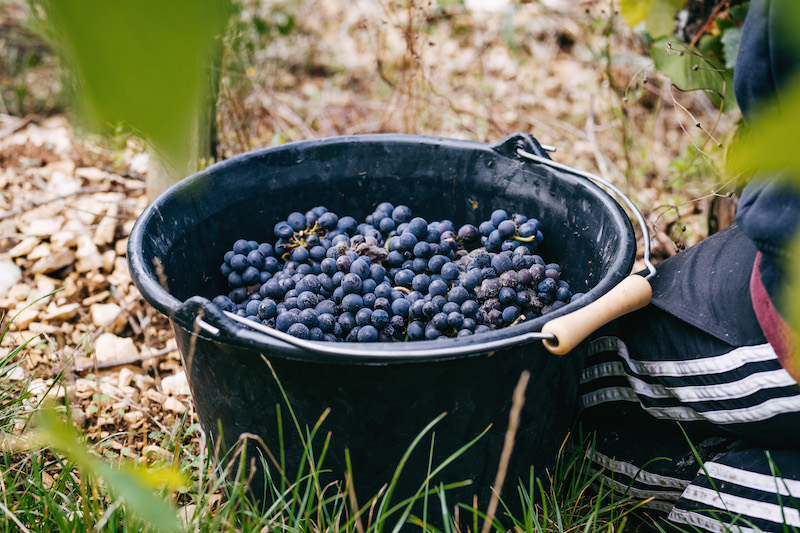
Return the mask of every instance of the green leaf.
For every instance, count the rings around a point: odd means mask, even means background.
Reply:
[[[800,122],[800,79],[797,79],[785,89],[780,100],[764,105],[755,119],[749,122],[749,131],[736,147],[731,147],[729,161],[729,172],[736,175],[755,168],[764,173],[776,173],[788,170],[800,177],[800,152],[797,148],[796,134],[797,126]],[[800,187],[800,178],[797,179]]]
[[[724,96],[723,112],[734,111],[737,107],[733,90],[733,78],[732,73],[713,60],[704,56],[696,49],[692,48],[675,38],[663,38],[658,40],[653,44],[651,55],[655,66],[660,72],[669,77],[674,86],[685,92],[701,91],[706,94],[715,106],[719,107]]]
[[[645,20],[646,17],[653,0],[620,0],[620,11],[626,23],[632,27],[636,26]]]
[[[216,75],[213,58],[219,45],[217,37],[224,29],[229,9],[228,0],[139,0],[131,2],[41,0],[56,48],[67,63],[85,114],[100,126],[124,122],[132,127],[170,161],[176,165],[185,166],[202,127],[199,121],[212,119],[204,115],[210,110],[211,78]]]
[[[737,56],[738,54],[742,32],[741,28],[733,27],[726,30],[722,35],[721,40],[723,47],[723,52],[725,60],[725,65],[727,69],[731,70],[735,69]]]
[[[156,530],[170,533],[181,531],[181,525],[175,509],[153,491],[154,484],[165,481],[171,485],[182,483],[179,475],[171,471],[157,470],[150,470],[144,467],[112,466],[89,452],[88,448],[71,425],[60,419],[55,411],[48,409],[39,413],[36,420],[37,436],[39,442],[63,453],[71,459],[82,473],[100,478],[112,493],[122,500],[128,510],[146,522]]]
[[[672,34],[675,26],[675,16],[677,12],[683,5],[683,0],[620,0],[620,11],[627,24],[632,27],[644,22],[646,31],[654,38]]]
[[[648,33],[654,38],[656,38],[672,34],[675,28],[675,17],[678,10],[681,6],[682,2],[673,0],[655,0],[652,1],[645,18],[645,26]]]

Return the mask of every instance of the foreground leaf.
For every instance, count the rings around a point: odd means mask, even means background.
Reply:
[[[764,174],[789,172],[790,178],[794,180],[795,185],[800,191],[800,152],[797,148],[796,134],[797,126],[800,122],[800,78],[784,92],[781,99],[764,108],[757,118],[750,124],[749,131],[730,151],[729,162],[729,173],[734,176],[751,172],[756,168]],[[789,250],[789,258],[785,269],[788,285],[784,297],[787,304],[787,319],[794,332],[800,332],[800,272],[797,267],[800,263],[800,234]],[[796,379],[800,380],[800,346],[796,346],[797,350],[789,364],[789,370]]]
[[[99,458],[92,455],[73,427],[60,419],[55,411],[49,409],[41,412],[36,421],[39,442],[59,451],[71,459],[77,466],[83,475],[90,475],[101,479],[112,493],[121,500],[128,510],[139,517],[157,530],[170,533],[181,531],[181,525],[177,517],[177,511],[161,497],[154,493],[152,487],[165,481],[173,486],[183,482],[182,478],[176,473],[164,470],[151,471],[143,467],[113,467]]]
[[[672,34],[675,26],[675,16],[677,12],[683,5],[683,0],[620,0],[620,11],[627,24],[632,27],[644,22],[646,31],[654,38]]]

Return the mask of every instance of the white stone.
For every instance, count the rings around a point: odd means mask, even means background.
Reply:
[[[138,351],[132,339],[119,337],[111,333],[103,333],[95,340],[95,354],[98,362],[117,361],[138,357]]]
[[[123,367],[120,371],[118,375],[118,385],[120,388],[125,387],[130,385],[133,380],[134,374],[129,368]]]
[[[85,179],[89,181],[101,182],[109,177],[107,172],[95,167],[83,167],[75,170],[75,176],[81,178]]]
[[[139,396],[139,391],[135,387],[129,386],[124,386],[119,388],[124,398],[128,401],[134,404],[138,404]]]
[[[26,300],[31,290],[27,284],[23,283],[18,283],[11,287],[7,294],[7,300],[22,301]]]
[[[24,370],[21,366],[18,365],[13,367],[10,371],[5,371],[2,375],[2,380],[16,381],[20,381],[26,379],[26,374]]]
[[[33,250],[39,243],[40,239],[36,237],[26,237],[20,242],[12,248],[6,253],[9,258],[13,258],[18,257],[25,256]]]
[[[138,374],[134,376],[133,381],[134,385],[141,391],[148,391],[155,381],[153,377],[149,375],[145,374]]]
[[[53,173],[49,180],[49,189],[53,191],[60,196],[68,196],[78,191],[81,187],[81,182],[73,177],[57,171]]]
[[[3,297],[8,294],[9,290],[21,280],[22,276],[22,271],[13,261],[7,260],[0,260],[0,297]]]
[[[128,238],[127,237],[119,239],[115,242],[114,249],[116,255],[125,256],[127,255],[127,250]]]
[[[63,160],[55,161],[48,164],[38,170],[39,175],[45,178],[52,178],[54,173],[60,173],[63,175],[72,175],[75,170],[75,163],[70,159],[65,159]]]
[[[36,260],[41,259],[48,256],[52,254],[51,246],[47,243],[39,243],[27,256],[27,260]]]
[[[129,164],[129,168],[130,172],[138,174],[145,174],[148,172],[150,165],[150,159],[148,153],[141,152],[134,155],[130,158]]]
[[[49,386],[52,381],[48,383],[42,378],[34,378],[30,383],[28,387],[27,392],[33,395],[38,396],[45,394]]]
[[[171,396],[186,396],[190,395],[190,390],[185,371],[181,371],[177,373],[163,378],[161,382],[161,388],[164,393]]]
[[[50,237],[50,245],[53,252],[63,250],[61,249],[72,247],[77,245],[77,235],[72,231],[63,230],[54,233]]]
[[[90,313],[92,322],[97,328],[107,327],[108,331],[117,334],[121,333],[127,323],[126,317],[121,307],[115,303],[98,303],[90,306]]]
[[[24,233],[42,237],[47,237],[61,230],[64,224],[64,217],[60,216],[50,216],[46,217],[33,219],[26,227]]]
[[[80,307],[80,303],[65,304],[67,305],[57,306],[51,304],[47,309],[43,318],[46,321],[58,320],[63,321],[68,320],[76,316]]]
[[[19,330],[25,330],[38,318],[39,310],[35,307],[28,307],[23,309],[18,308],[14,315],[16,315],[14,319],[14,327]]]
[[[108,281],[116,286],[120,286],[127,282],[131,279],[126,258],[122,257],[117,257],[114,262],[114,270],[108,277]]]
[[[129,424],[134,424],[138,422],[144,418],[144,414],[138,410],[132,410],[123,415],[123,419]]]
[[[76,239],[76,244],[77,248],[76,255],[79,259],[95,255],[99,255],[99,251],[93,240],[87,234],[81,234]]]
[[[116,251],[109,249],[101,255],[102,266],[102,270],[106,272],[111,272],[114,266],[117,256]]]
[[[104,245],[113,242],[116,231],[117,219],[107,216],[101,219],[95,231],[95,235],[94,240],[97,245]]]
[[[167,398],[167,396],[160,392],[152,388],[145,391],[144,394],[145,397],[154,402],[163,405]]]
[[[85,234],[83,234],[77,237],[77,247],[76,256],[78,260],[76,266],[76,270],[82,273],[96,271],[100,270],[103,266],[103,258],[91,237]]]
[[[31,268],[31,272],[44,274],[56,271],[67,266],[72,264],[75,260],[75,252],[70,249],[64,249],[38,260]]]
[[[179,517],[187,528],[192,525],[194,516],[198,507],[194,504],[188,504],[178,509],[178,515]]]
[[[48,276],[40,274],[36,274],[34,278],[35,287],[30,291],[27,297],[27,301],[32,302],[38,299],[42,298],[51,293],[56,289],[56,280]]]
[[[178,414],[182,414],[186,412],[186,405],[180,401],[173,397],[168,397],[164,403],[163,406],[166,410]]]
[[[56,326],[39,322],[33,322],[28,325],[28,330],[33,333],[43,333],[48,335],[57,333],[63,331],[61,326]]]

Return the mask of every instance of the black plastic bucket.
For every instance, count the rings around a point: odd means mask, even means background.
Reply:
[[[336,137],[292,143],[236,156],[184,179],[156,199],[139,218],[128,240],[131,275],[146,300],[171,319],[202,427],[215,443],[221,430],[229,448],[243,432],[258,435],[276,457],[280,446],[276,406],[283,408],[282,436],[290,480],[303,453],[282,395],[264,359],[270,361],[303,428],[313,426],[326,408],[331,410],[319,432],[332,434],[325,464],[331,479],[343,479],[345,449],[349,449],[359,501],[363,502],[389,482],[404,452],[421,430],[441,413],[448,413],[434,428],[432,465],[436,465],[491,426],[483,437],[430,483],[471,480],[473,485],[448,494],[448,503],[470,503],[475,492],[485,511],[500,459],[514,388],[523,370],[532,373],[502,496],[514,502],[519,478],[527,481],[532,468],[537,476],[551,466],[568,429],[583,360],[585,343],[565,356],[555,356],[529,337],[550,319],[571,312],[599,298],[629,274],[635,257],[635,238],[628,216],[608,194],[586,179],[519,158],[518,148],[545,157],[542,147],[528,134],[515,134],[495,144],[408,135],[390,134]],[[575,292],[585,292],[585,296],[549,315],[479,336],[409,343],[338,344],[346,353],[324,354],[291,346],[235,323],[207,300],[227,290],[218,270],[223,255],[236,239],[273,240],[272,226],[292,211],[305,211],[319,204],[361,220],[381,201],[404,203],[418,216],[478,224],[499,207],[538,218],[546,239],[540,255],[563,266],[563,275]],[[393,501],[410,496],[419,488],[429,467],[430,434],[409,458]],[[479,341],[484,348],[479,353],[463,354],[463,347]],[[254,493],[263,491],[263,476],[252,479]],[[212,328],[198,329],[197,314]]]

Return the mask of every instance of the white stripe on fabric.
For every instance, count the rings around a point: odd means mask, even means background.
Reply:
[[[671,377],[694,376],[704,376],[731,371],[739,368],[748,363],[777,360],[777,356],[771,346],[767,343],[761,345],[740,347],[721,355],[696,359],[655,361],[642,361],[631,359],[626,345],[618,339],[618,353],[626,362],[633,373],[643,375]]]
[[[709,385],[691,386],[665,386],[657,384],[653,385],[633,376],[629,377],[629,381],[636,394],[653,398],[678,398],[681,402],[708,401],[721,401],[746,397],[766,389],[790,386],[797,383],[786,370],[782,369],[777,370],[755,373],[733,382]]]
[[[644,406],[634,391],[628,387],[607,387],[579,396],[579,408],[583,410],[604,403],[618,401],[636,402],[647,412],[655,418],[679,421],[698,421],[705,420],[720,425],[762,421],[781,414],[800,412],[800,395],[781,398],[772,398],[754,406],[733,409],[699,412],[689,406],[676,406],[664,407]]]
[[[681,421],[706,420],[720,425],[762,421],[781,414],[800,412],[800,395],[782,398],[772,398],[754,406],[733,409],[710,411],[699,413],[692,408],[683,406],[669,407],[643,407],[648,413],[657,418]]]
[[[604,336],[591,341],[587,350],[587,355],[591,356],[591,355],[608,351],[618,352],[618,338],[611,336]]]
[[[682,402],[703,401],[716,401],[734,399],[745,397],[765,389],[786,387],[797,383],[785,369],[779,369],[755,373],[736,381],[703,385],[671,386],[647,383],[639,378],[626,373],[622,364],[618,362],[605,362],[587,368],[582,372],[581,383],[585,384],[593,380],[608,377],[625,377],[630,382],[632,388],[637,394],[651,398],[676,398]]]
[[[626,462],[616,460],[596,451],[587,450],[586,457],[597,464],[613,472],[625,475],[637,481],[651,485],[672,488],[684,489],[690,484],[690,480],[685,480],[669,476],[664,476],[646,471],[636,465]]]
[[[750,533],[763,533],[759,530],[736,523],[732,525],[718,520],[710,516],[703,515],[699,513],[676,508],[673,508],[668,516],[668,520],[673,522],[687,524],[715,533],[729,533],[733,532]]]
[[[791,507],[781,506],[776,504],[758,501],[738,496],[718,492],[712,489],[691,485],[680,496],[684,499],[715,507],[732,515],[739,515],[766,520],[779,524],[785,524],[796,527],[800,526],[800,510]]]
[[[584,384],[596,379],[612,376],[628,378],[628,374],[625,372],[624,365],[620,362],[606,362],[586,367],[582,372],[580,384]]]
[[[749,488],[778,495],[800,499],[800,481],[793,480],[774,477],[770,475],[749,471],[714,462],[705,463],[705,469],[709,476],[716,480],[729,482]],[[702,471],[697,475],[703,475]]]
[[[625,401],[629,402],[640,403],[638,396],[634,393],[632,389],[624,387],[609,387],[579,396],[579,406],[581,410],[601,404],[616,401]]]
[[[683,492],[677,491],[667,491],[649,490],[637,488],[613,479],[605,474],[601,473],[597,476],[604,481],[603,486],[608,487],[610,486],[615,493],[621,496],[634,498],[640,500],[645,500],[653,497],[653,501],[647,503],[657,502],[661,502],[661,510],[668,511],[681,496]],[[593,470],[592,474],[598,474],[598,472]]]
[[[619,338],[607,336],[592,341],[589,348],[589,354],[611,351],[617,352],[627,363],[632,372],[639,375],[662,376],[666,377],[701,376],[732,371],[748,363],[778,360],[774,350],[768,343],[757,345],[740,347],[721,355],[696,359],[656,361],[642,361],[631,359],[626,345]]]

